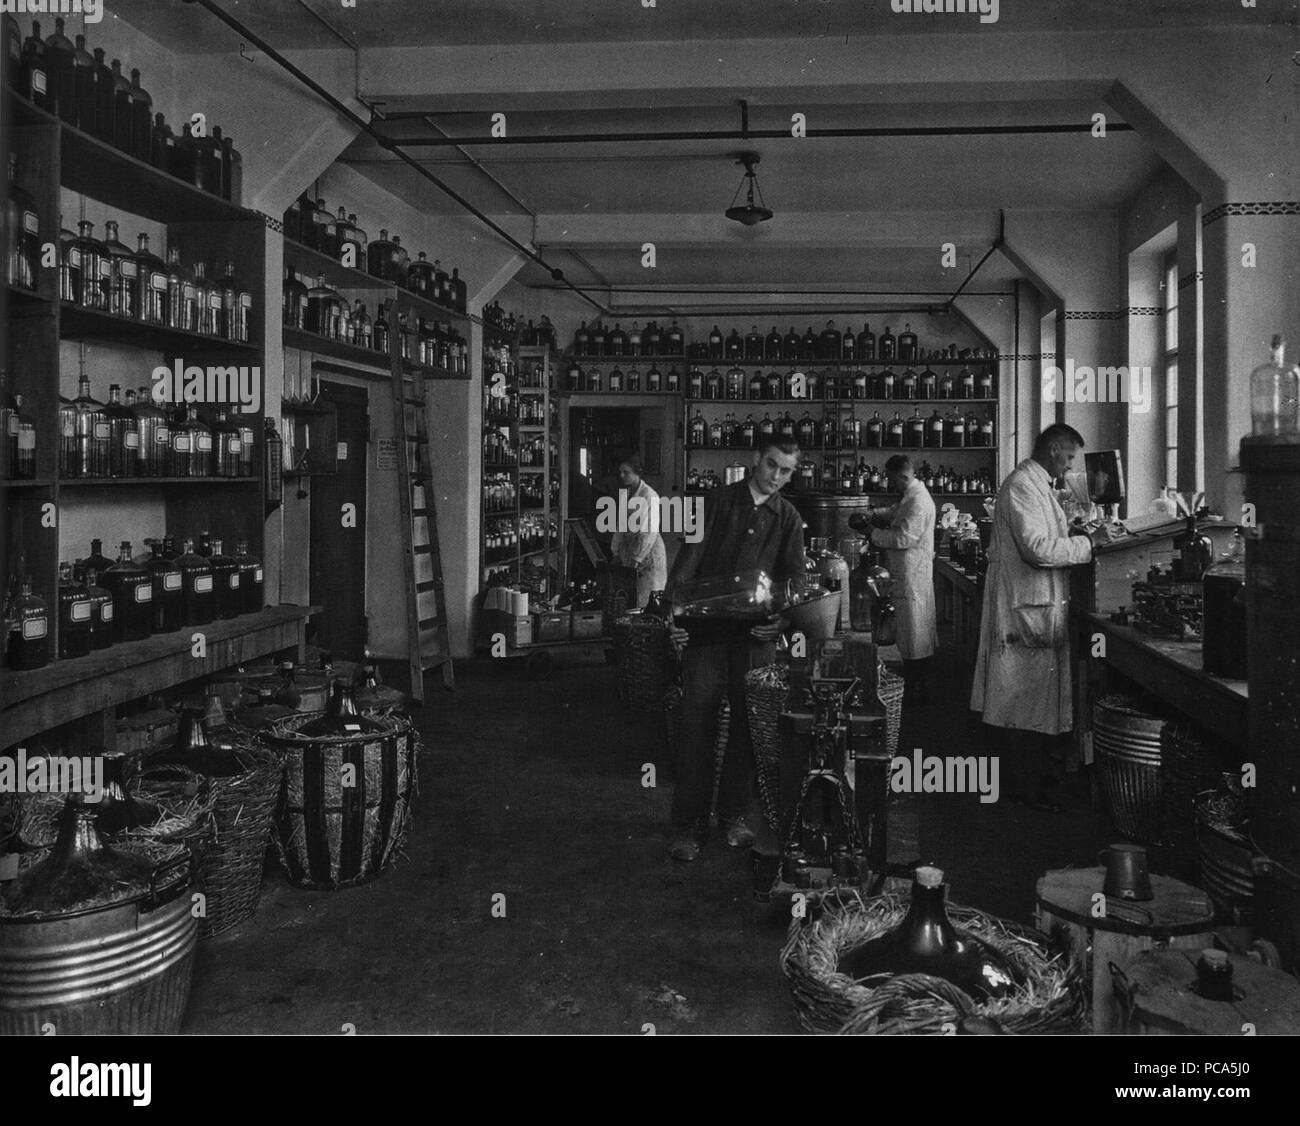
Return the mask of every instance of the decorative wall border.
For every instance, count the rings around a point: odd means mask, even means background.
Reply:
[[[1161,307],[1148,306],[1144,307],[1129,307],[1126,311],[1128,316],[1159,316],[1165,312]]]
[[[1100,320],[1112,320],[1119,319],[1127,315],[1127,309],[1120,309],[1116,310],[1067,310],[1064,315],[1065,320],[1087,321]]]
[[[1037,353],[1024,353],[1002,354],[999,356],[999,360],[1013,362],[1036,362],[1046,359],[1055,360],[1056,356],[1055,352],[1039,352]]]
[[[1196,271],[1195,273],[1189,274],[1179,279],[1178,286],[1179,291],[1180,291],[1202,281],[1204,277],[1204,271]]]
[[[283,233],[284,229],[283,221],[272,217],[262,213],[266,227],[274,232]]]
[[[1204,228],[1226,216],[1247,216],[1300,215],[1300,201],[1274,201],[1272,202],[1258,202],[1224,203],[1212,209],[1203,216],[1202,224]]]

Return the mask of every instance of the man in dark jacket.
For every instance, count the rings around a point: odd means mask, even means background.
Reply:
[[[751,846],[755,837],[746,820],[753,799],[755,772],[752,743],[746,715],[744,676],[750,669],[770,664],[783,622],[776,618],[756,627],[720,622],[673,629],[673,640],[683,651],[682,743],[679,749],[672,813],[674,839],[670,855],[678,861],[694,861],[708,835],[718,711],[724,695],[730,700],[730,727],[717,800],[718,820],[730,847]],[[710,493],[704,500],[704,535],[698,543],[684,545],[668,579],[667,593],[688,580],[732,575],[751,570],[764,570],[776,585],[801,576],[805,567],[803,521],[793,506],[779,494],[798,466],[799,448],[795,442],[779,441],[762,448],[748,479]]]

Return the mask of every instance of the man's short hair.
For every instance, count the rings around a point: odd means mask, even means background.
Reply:
[[[1040,458],[1047,454],[1052,443],[1060,441],[1068,441],[1080,449],[1086,445],[1084,438],[1077,430],[1065,423],[1054,423],[1041,432],[1035,442],[1032,453],[1033,458]]]
[[[796,440],[777,436],[761,440],[758,450],[760,458],[771,449],[775,449],[784,454],[796,456],[801,452],[801,448]]]
[[[889,457],[885,464],[885,469],[887,473],[898,473],[912,470],[912,462],[908,456],[900,454]]]

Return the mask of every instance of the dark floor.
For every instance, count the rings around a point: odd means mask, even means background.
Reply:
[[[418,716],[426,747],[406,858],[369,885],[334,893],[299,891],[270,863],[257,915],[229,933],[201,943],[185,1031],[197,1033],[337,1033],[350,1023],[360,1033],[639,1033],[650,1023],[660,1033],[786,1033],[797,1031],[778,957],[788,921],[754,900],[747,856],[712,841],[695,864],[676,864],[667,859],[669,787],[643,788],[642,763],[666,761],[658,730],[645,716],[625,714],[616,703],[614,669],[590,664],[559,666],[546,680],[526,681],[521,661],[461,664],[454,693],[437,690]],[[974,794],[911,797],[922,856],[947,870],[953,900],[1030,922],[1035,880],[1046,868],[1091,864],[1112,833],[1104,814],[1089,810],[1084,786],[1077,786],[1066,815],[1039,813],[1004,801],[982,805]],[[982,733],[968,709],[969,670],[941,654],[935,703],[915,716],[905,714],[902,746],[942,755],[972,752]],[[492,896],[505,894],[506,918],[492,917]]]

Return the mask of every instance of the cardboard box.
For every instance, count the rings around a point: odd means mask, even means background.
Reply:
[[[532,644],[534,639],[534,621],[531,615],[516,616],[499,610],[484,610],[482,616],[484,634],[490,643],[496,633],[504,634],[507,645],[511,649],[525,647]]]

